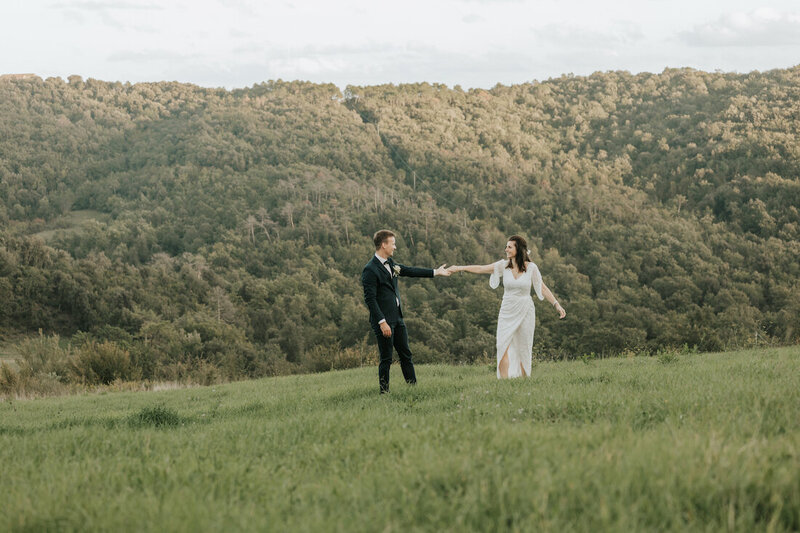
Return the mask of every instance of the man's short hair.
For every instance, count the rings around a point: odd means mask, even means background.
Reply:
[[[374,234],[373,240],[376,250],[380,249],[382,244],[390,237],[395,237],[395,235],[392,231],[388,230],[380,230]]]

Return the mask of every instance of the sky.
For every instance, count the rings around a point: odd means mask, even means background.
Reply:
[[[762,2],[734,0],[455,0],[162,0],[0,0],[0,74],[33,73],[43,77],[77,75],[109,81],[183,81],[209,87],[246,87],[269,80],[306,80],[340,86],[435,82],[466,89],[544,80],[565,74],[586,75],[599,71],[660,72],[667,68],[689,67],[707,71],[744,72],[791,67],[800,64],[800,2],[796,0],[769,0]]]

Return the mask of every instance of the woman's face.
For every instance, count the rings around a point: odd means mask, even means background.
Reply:
[[[514,241],[508,241],[505,250],[508,259],[510,259],[516,256],[517,251],[516,244]]]

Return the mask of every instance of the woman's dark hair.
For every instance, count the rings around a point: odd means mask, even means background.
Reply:
[[[517,264],[518,271],[522,272],[526,271],[526,261],[530,261],[527,250],[527,242],[522,236],[514,235],[507,240],[514,242],[516,246],[516,254],[509,262],[507,266],[509,268],[513,268],[513,263]]]

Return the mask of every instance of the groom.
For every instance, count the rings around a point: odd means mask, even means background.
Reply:
[[[375,255],[362,271],[361,281],[363,286],[365,302],[370,312],[370,322],[377,337],[380,352],[379,375],[380,394],[389,392],[389,376],[392,359],[392,347],[397,350],[403,375],[407,383],[416,384],[416,378],[406,328],[403,319],[402,307],[398,287],[398,276],[421,277],[449,276],[450,272],[443,265],[436,269],[411,267],[394,263],[392,256],[396,248],[394,232],[381,230],[374,234],[373,240],[376,250]]]

